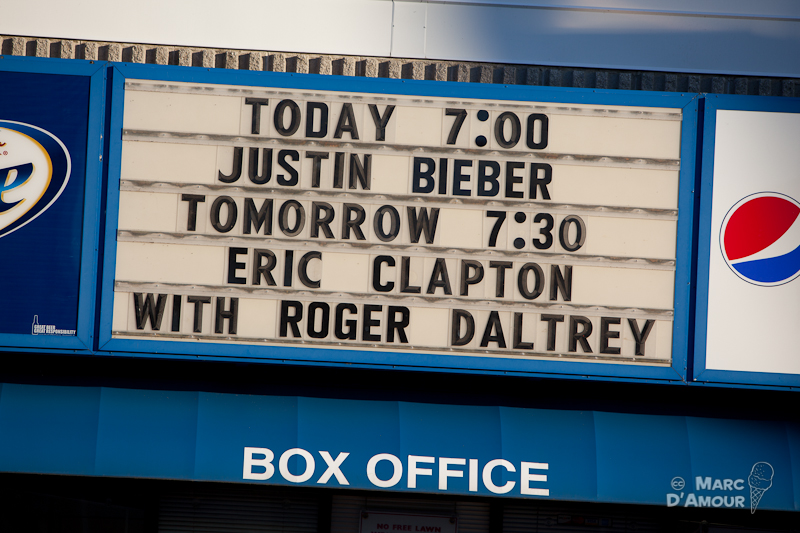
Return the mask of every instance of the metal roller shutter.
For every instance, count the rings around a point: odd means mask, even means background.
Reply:
[[[596,510],[586,511],[577,506],[535,505],[512,505],[504,505],[503,520],[503,533],[586,533],[590,531],[594,533],[615,533],[635,531],[639,533],[657,532],[662,530],[661,524],[644,516],[625,514],[612,514]]]
[[[360,515],[361,511],[365,508],[365,498],[360,496],[338,495],[334,495],[332,502],[331,533],[359,533]]]
[[[457,502],[458,531],[461,533],[488,533],[490,528],[490,506],[488,503],[466,502]]]
[[[367,510],[394,512],[410,512],[446,515],[456,515],[458,522],[458,533],[489,533],[489,504],[476,502],[406,498],[395,498],[364,496],[334,495],[332,505],[331,533],[359,533],[361,511]]]
[[[167,496],[161,499],[159,514],[159,533],[188,532],[220,533],[225,532],[303,533],[317,533],[318,503],[316,498],[307,496],[292,494],[288,496],[285,492],[232,488],[195,491],[188,495]]]

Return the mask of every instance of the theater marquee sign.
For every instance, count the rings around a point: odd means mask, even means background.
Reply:
[[[268,347],[285,346],[542,360],[568,360],[671,366],[673,330],[682,109],[455,98],[155,81],[127,79],[125,91],[113,299],[112,339],[168,340]]]

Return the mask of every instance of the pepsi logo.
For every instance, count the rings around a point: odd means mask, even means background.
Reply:
[[[50,132],[29,124],[0,120],[0,145],[4,146],[0,154],[0,237],[10,234],[31,222],[48,209],[58,198],[66,187],[70,175],[71,163],[69,154],[63,143]]]
[[[800,203],[788,196],[773,192],[762,192],[744,198],[732,207],[724,219],[720,234],[720,243],[723,256],[727,264],[736,275],[749,283],[762,286],[775,286],[787,283],[800,276]]]

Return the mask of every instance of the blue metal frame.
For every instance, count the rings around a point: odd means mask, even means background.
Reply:
[[[716,122],[716,111],[723,110],[761,111],[800,113],[800,99],[775,97],[771,98],[755,98],[747,96],[715,95],[705,95],[704,125],[702,133],[702,169],[699,214],[696,288],[696,305],[694,351],[694,381],[715,384],[780,387],[800,387],[800,375],[706,369],[706,358],[710,249],[705,243],[709,243],[711,238],[711,220]]]
[[[695,495],[707,498],[704,508],[712,506],[711,497],[727,497],[728,513],[747,513],[750,505],[747,477],[756,463],[769,463],[775,479],[758,506],[757,514],[767,511],[800,511],[800,422],[782,419],[769,420],[556,409],[470,404],[425,403],[410,401],[243,394],[198,391],[0,383],[0,470],[5,472],[198,481],[430,494],[649,505],[664,505],[685,506]],[[366,465],[377,453],[391,453],[405,463],[408,455],[475,459],[482,468],[489,461],[502,458],[516,466],[516,472],[496,471],[494,482],[514,481],[516,485],[503,495],[489,491],[485,482],[469,490],[466,475],[450,479],[444,490],[437,486],[436,466],[418,477],[416,487],[408,487],[407,467],[396,485],[380,488],[368,479]],[[288,450],[300,448],[316,457],[313,476],[302,482],[288,480],[278,471],[279,457]],[[262,447],[274,452],[275,473],[267,480],[243,479],[244,447]],[[548,496],[521,493],[521,461],[547,463],[546,478],[530,486],[549,489]],[[349,485],[340,485],[337,478],[319,481],[325,469],[319,450],[327,450],[334,458],[346,451],[341,470]],[[712,487],[711,480],[741,480],[732,488]],[[671,487],[676,476],[685,479],[685,489]],[[696,486],[697,478],[709,480],[705,488]],[[388,479],[387,470],[379,478]]]
[[[655,380],[667,382],[686,382],[690,340],[690,318],[695,171],[699,94],[645,93],[638,91],[606,91],[587,89],[532,87],[403,80],[375,79],[284,73],[256,72],[123,64],[112,64],[109,166],[107,208],[97,354],[106,355],[184,359],[188,357],[211,360],[259,361],[286,364],[351,366],[473,373],[515,374],[586,379]],[[683,110],[677,251],[675,290],[672,366],[660,368],[621,364],[519,360],[476,357],[431,355],[423,353],[405,353],[293,347],[235,346],[224,344],[145,340],[111,339],[119,191],[124,82],[126,78],[205,83],[233,84],[287,88],[447,97],[472,98],[675,108]]]
[[[105,116],[107,62],[0,56],[0,71],[90,77],[88,125],[86,144],[86,160],[85,189],[83,203],[77,324],[76,336],[35,336],[20,334],[0,334],[0,350],[30,351],[40,349],[86,353],[94,349],[96,305],[96,286],[99,258],[98,249],[100,236]]]

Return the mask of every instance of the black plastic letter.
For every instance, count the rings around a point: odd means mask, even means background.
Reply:
[[[312,171],[311,184],[312,188],[320,188],[321,161],[323,159],[328,159],[330,155],[326,152],[314,152],[310,151],[306,153],[305,157],[312,159]]]
[[[505,283],[505,270],[513,267],[513,263],[509,261],[491,261],[489,265],[490,267],[496,269],[496,297],[500,298],[504,297]]]
[[[321,252],[317,251],[310,251],[302,256],[298,263],[298,276],[303,285],[310,288],[319,288],[322,280],[311,280],[308,275],[308,263],[313,259],[322,260]]]
[[[211,208],[211,223],[215,230],[221,233],[226,233],[232,230],[238,218],[238,210],[235,202],[230,196],[220,196],[213,201]],[[223,204],[225,204],[227,208],[227,215],[225,223],[221,223],[220,216],[220,211]]]
[[[321,339],[328,336],[330,316],[330,308],[328,304],[324,302],[312,302],[308,308],[308,315],[306,321],[307,334],[312,338]],[[318,310],[322,312],[320,323],[320,330],[315,329],[316,317]]]
[[[219,334],[223,333],[223,328],[224,320],[228,320],[228,335],[235,335],[237,331],[238,315],[238,298],[230,298],[230,306],[228,310],[224,309],[225,297],[217,297],[216,302],[215,333]]]
[[[524,163],[517,161],[509,161],[506,163],[505,184],[505,198],[523,198],[523,192],[515,190],[515,184],[522,184],[523,176],[516,176],[516,171],[524,168]]]
[[[382,242],[391,242],[398,236],[400,229],[400,216],[397,210],[392,205],[383,205],[375,213],[373,223],[373,228],[376,235]],[[388,233],[384,231],[384,215],[388,215],[390,219],[390,227]]]
[[[424,157],[414,157],[413,162],[412,187],[412,192],[417,193],[429,193],[433,191],[435,183],[433,175],[436,166],[434,161],[432,158]],[[422,165],[425,165],[425,171],[422,171]],[[424,179],[424,185],[420,182]]]
[[[373,319],[371,315],[375,312],[381,313],[382,305],[364,304],[363,309],[362,332],[362,340],[365,341],[380,342],[381,338],[380,334],[371,334],[371,328],[373,327],[380,326],[380,319]]]
[[[370,190],[371,184],[371,154],[363,154],[363,163],[358,159],[358,154],[352,153],[350,154],[349,175],[349,181],[348,185],[349,189],[357,189],[359,184],[363,190]]]
[[[232,183],[238,180],[241,175],[243,155],[244,147],[234,147],[234,157],[232,173],[228,175],[223,174],[221,170],[218,171],[218,180],[224,183]]]
[[[564,274],[562,274],[558,265],[552,264],[551,269],[550,290],[549,299],[552,301],[557,301],[558,297],[559,290],[565,302],[571,301],[572,277],[572,265],[564,265]]]
[[[343,206],[342,233],[342,240],[349,240],[351,228],[357,240],[365,240],[365,237],[360,227],[365,221],[366,217],[366,211],[361,205],[345,203]],[[352,220],[350,215],[353,211],[356,213],[356,217]]]
[[[529,149],[541,150],[547,147],[548,141],[548,117],[543,114],[532,114],[528,116],[527,123],[527,145]],[[540,122],[540,138],[539,142],[535,142],[535,136],[536,122]]]
[[[648,318],[645,323],[644,329],[640,331],[637,319],[628,318],[628,322],[636,343],[635,354],[637,356],[645,356],[645,344],[653,328],[655,321]]]
[[[380,255],[375,258],[373,262],[373,272],[372,281],[373,289],[379,292],[390,292],[394,287],[394,282],[388,280],[386,284],[381,284],[381,265],[385,264],[391,267],[394,267],[396,263],[392,256]]]
[[[514,315],[513,340],[513,349],[522,350],[533,350],[533,342],[522,342],[523,322],[523,313],[515,312]]]
[[[305,136],[308,138],[323,138],[327,135],[328,129],[328,116],[329,110],[327,105],[322,102],[316,102],[308,101],[306,108],[306,129]],[[318,131],[314,131],[315,111],[320,111],[320,128]]]
[[[506,343],[499,315],[497,311],[491,311],[480,343],[480,347],[487,347],[490,342],[496,342],[499,348],[506,348]]]
[[[297,301],[281,301],[280,321],[279,330],[279,337],[287,337],[289,327],[291,327],[293,337],[297,338],[301,337],[300,330],[298,324],[303,316],[303,306],[301,302]],[[294,309],[294,314],[290,316],[289,314],[289,309]]]
[[[552,167],[546,163],[531,163],[530,172],[529,195],[529,199],[537,199],[537,190],[541,192],[542,200],[550,200],[551,198],[547,186],[552,180]],[[539,170],[543,171],[543,177],[539,178]]]
[[[327,239],[333,239],[334,236],[330,228],[330,224],[333,220],[335,212],[333,207],[328,202],[312,202],[312,218],[310,232],[310,238],[318,238],[320,228]]]
[[[357,321],[353,319],[344,320],[344,312],[347,311],[353,315],[357,315],[357,306],[351,303],[341,303],[336,306],[334,334],[337,339],[342,340],[355,340],[357,337]],[[345,333],[343,326],[347,325],[347,330]]]
[[[245,98],[245,104],[253,106],[252,112],[251,127],[251,134],[260,134],[261,105],[269,105],[269,100],[262,98]]]
[[[578,215],[568,215],[563,220],[560,226],[559,239],[561,245],[567,252],[574,252],[581,248],[585,242],[586,236],[586,226],[584,221]],[[576,228],[576,235],[574,241],[569,243],[569,235],[570,225],[574,225]]]
[[[527,263],[521,267],[518,273],[518,287],[519,291],[523,297],[529,300],[536,299],[542,292],[544,288],[544,273],[541,267],[535,263]],[[532,271],[534,275],[534,286],[532,290],[527,287],[529,287],[528,283],[529,277],[528,272]]]
[[[475,325],[473,316],[467,310],[453,309],[451,328],[451,346],[463,346],[469,343],[474,336],[475,330]],[[466,332],[461,336],[461,322],[463,318],[466,323]]]
[[[600,341],[599,352],[602,354],[609,354],[613,355],[620,354],[620,347],[609,347],[609,339],[618,339],[621,332],[609,329],[610,325],[619,324],[621,323],[621,319],[617,317],[601,317],[600,322]]]
[[[193,303],[194,305],[193,332],[198,333],[202,333],[203,315],[203,305],[211,303],[211,297],[193,296],[187,296],[187,303]]]
[[[288,200],[280,207],[278,215],[278,223],[279,227],[284,234],[289,237],[297,236],[303,229],[305,222],[305,212],[303,207],[297,200]],[[293,228],[289,226],[289,209],[295,209],[295,219]]]
[[[298,183],[298,172],[291,164],[286,161],[287,156],[292,161],[299,161],[299,153],[295,150],[281,150],[278,154],[278,163],[288,174],[288,178],[282,174],[277,174],[277,181],[280,186],[296,186]]]
[[[500,187],[498,179],[500,174],[500,163],[493,161],[488,161],[480,160],[478,167],[478,196],[484,196],[493,197],[499,194]],[[488,190],[486,187],[487,183],[489,186]]]
[[[408,340],[405,329],[410,323],[410,311],[407,307],[401,306],[388,306],[387,323],[387,342],[394,342],[395,338],[395,331],[397,333],[400,343],[408,344]],[[399,313],[401,317],[399,321],[397,318],[397,314]]]
[[[245,267],[246,263],[237,261],[239,255],[247,255],[247,248],[232,247],[229,248],[228,261],[228,270],[227,283],[232,284],[246,284],[246,278],[236,276],[236,271]]]
[[[479,283],[483,280],[484,274],[484,270],[482,265],[479,261],[471,260],[462,260],[461,264],[460,291],[460,296],[468,296],[468,289],[469,285],[474,285]]]
[[[453,179],[452,194],[455,196],[470,196],[471,192],[470,190],[461,188],[461,184],[466,181],[466,182],[470,182],[470,176],[461,172],[462,168],[467,167],[472,167],[473,162],[470,160],[466,160],[456,159],[454,162],[454,168]]]
[[[271,272],[277,264],[277,260],[275,255],[272,251],[265,249],[254,249],[254,255],[252,273],[252,285],[261,285],[261,281],[262,275],[266,280],[268,286],[277,286]],[[266,264],[262,264],[262,258],[266,258],[267,260]]]
[[[409,293],[416,294],[421,292],[421,286],[410,286],[410,264],[411,258],[407,256],[401,256],[401,269],[400,292],[403,293]]]
[[[431,216],[429,217],[427,207],[420,207],[420,212],[418,217],[414,206],[407,206],[407,216],[408,220],[410,237],[412,243],[418,243],[421,235],[424,231],[425,241],[428,245],[433,243],[437,226],[440,208],[436,207],[431,208]]]
[[[569,352],[577,352],[577,344],[580,343],[582,351],[585,353],[593,353],[586,337],[591,335],[593,327],[591,322],[587,317],[581,316],[570,316],[570,328],[568,348]],[[581,330],[578,332],[578,325],[581,325]]]
[[[149,317],[153,331],[159,331],[167,299],[167,294],[159,294],[156,302],[154,301],[153,294],[147,293],[143,300],[143,293],[134,293],[134,306],[136,322],[136,329],[143,330]]]
[[[436,289],[436,288],[442,287],[445,295],[452,295],[452,291],[445,259],[442,257],[438,257],[435,262],[426,292],[428,294],[434,294]]]
[[[260,185],[268,183],[270,181],[272,172],[272,148],[262,148],[263,158],[263,171],[261,175],[259,175],[259,151],[257,147],[249,147],[249,159],[248,174],[249,178],[252,183]]]
[[[505,112],[497,117],[494,130],[495,139],[500,146],[506,149],[514,147],[519,142],[521,135],[521,124],[519,118],[513,112]],[[505,138],[504,126],[506,121],[510,121],[511,127],[511,135],[509,140]]]
[[[556,347],[556,333],[557,323],[564,322],[564,315],[557,315],[541,314],[541,321],[548,322],[547,344],[546,351],[555,351]]]
[[[205,202],[205,195],[183,194],[181,196],[181,200],[189,202],[187,222],[187,231],[196,231],[197,208],[197,204],[201,202]]]
[[[292,136],[298,129],[301,121],[300,114],[300,110],[297,104],[291,100],[287,99],[282,101],[275,107],[274,121],[274,125],[277,132],[283,136]],[[287,128],[285,125],[284,115],[287,108],[290,110],[290,123]]]
[[[381,117],[377,108],[377,105],[373,104],[369,104],[369,108],[376,128],[376,141],[385,141],[385,132],[388,122],[391,117],[395,107],[395,105],[387,105],[384,111],[384,115]]]
[[[251,234],[251,227],[255,227],[255,232],[257,235],[263,225],[264,228],[264,235],[272,235],[272,219],[273,199],[265,199],[260,208],[256,210],[255,204],[252,198],[245,198],[244,203],[243,226],[242,228],[243,234]]]
[[[353,140],[358,140],[359,138],[356,121],[351,103],[343,103],[338,122],[334,134],[334,139],[341,139],[344,132],[348,132]]]

